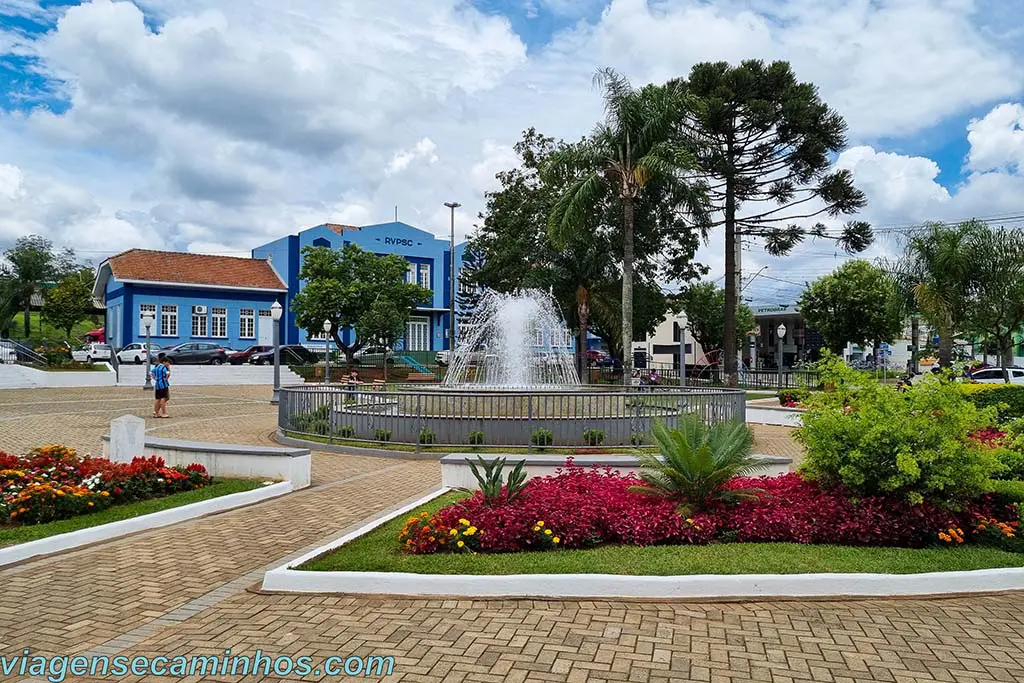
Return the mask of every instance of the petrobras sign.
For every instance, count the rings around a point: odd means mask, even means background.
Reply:
[[[753,311],[755,315],[769,315],[792,314],[798,314],[799,312],[796,305],[779,305],[775,306],[768,306],[756,307]]]

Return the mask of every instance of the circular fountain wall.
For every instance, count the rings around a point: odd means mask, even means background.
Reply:
[[[459,344],[450,361],[444,384],[432,386],[390,386],[385,390],[364,391],[362,387],[314,385],[281,389],[279,429],[287,436],[371,446],[392,443],[421,446],[474,447],[615,447],[645,444],[653,422],[660,421],[672,428],[684,414],[697,414],[707,423],[744,418],[745,400],[742,390],[665,387],[598,387],[581,385],[576,368],[572,337],[552,297],[535,289],[512,294],[486,293],[469,324],[463,324]]]

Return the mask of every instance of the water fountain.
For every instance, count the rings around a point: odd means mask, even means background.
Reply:
[[[444,382],[445,387],[463,387],[485,389],[524,389],[580,385],[580,380],[576,368],[571,336],[552,296],[539,290],[523,290],[513,293],[486,292],[482,297],[470,325],[463,325],[459,343],[454,352]]]

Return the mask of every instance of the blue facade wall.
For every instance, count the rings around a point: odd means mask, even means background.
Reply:
[[[155,321],[151,331],[151,339],[155,343],[165,347],[189,341],[206,341],[232,348],[240,349],[257,343],[260,310],[269,310],[275,300],[283,302],[284,293],[178,287],[119,283],[111,276],[106,303],[108,330],[115,326],[111,322],[115,316],[120,318],[120,339],[115,340],[108,331],[108,336],[114,346],[121,347],[130,343],[144,341],[145,331],[141,323],[141,304],[156,305]],[[206,306],[206,335],[192,335],[192,306]],[[164,334],[170,330],[162,329],[162,312],[172,305],[177,307],[177,334]],[[213,336],[213,311],[214,307],[226,309],[226,335]],[[241,309],[254,309],[255,318],[252,336],[241,337]],[[120,305],[120,316],[114,310]]]
[[[252,250],[252,258],[265,259],[270,258],[272,267],[286,284],[288,289],[286,300],[282,302],[284,309],[282,316],[282,344],[295,344],[300,343],[298,332],[291,311],[291,301],[295,293],[299,291],[299,272],[300,268],[299,257],[298,236],[293,235],[284,237]]]

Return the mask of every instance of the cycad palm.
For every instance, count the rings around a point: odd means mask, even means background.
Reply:
[[[632,321],[634,257],[635,207],[648,183],[657,180],[668,183],[682,183],[683,173],[694,167],[693,157],[680,147],[671,144],[672,130],[679,122],[684,101],[681,89],[676,86],[649,86],[639,90],[634,89],[626,78],[611,69],[602,69],[595,75],[595,84],[604,90],[606,117],[591,136],[552,155],[543,172],[550,181],[569,181],[568,188],[556,203],[549,217],[549,231],[556,242],[566,242],[570,235],[586,230],[588,212],[611,191],[623,205],[622,304],[622,337],[624,341],[624,383],[630,383],[632,363],[627,344],[633,339]]]
[[[757,495],[758,489],[724,489],[725,484],[735,477],[746,476],[766,467],[767,463],[752,456],[753,433],[744,422],[722,422],[708,428],[698,416],[685,415],[678,429],[669,429],[659,422],[654,425],[652,435],[660,450],[660,457],[647,453],[639,454],[642,467],[640,476],[646,485],[632,487],[634,491],[680,501],[680,513],[687,514],[701,510],[713,501],[734,502]]]

